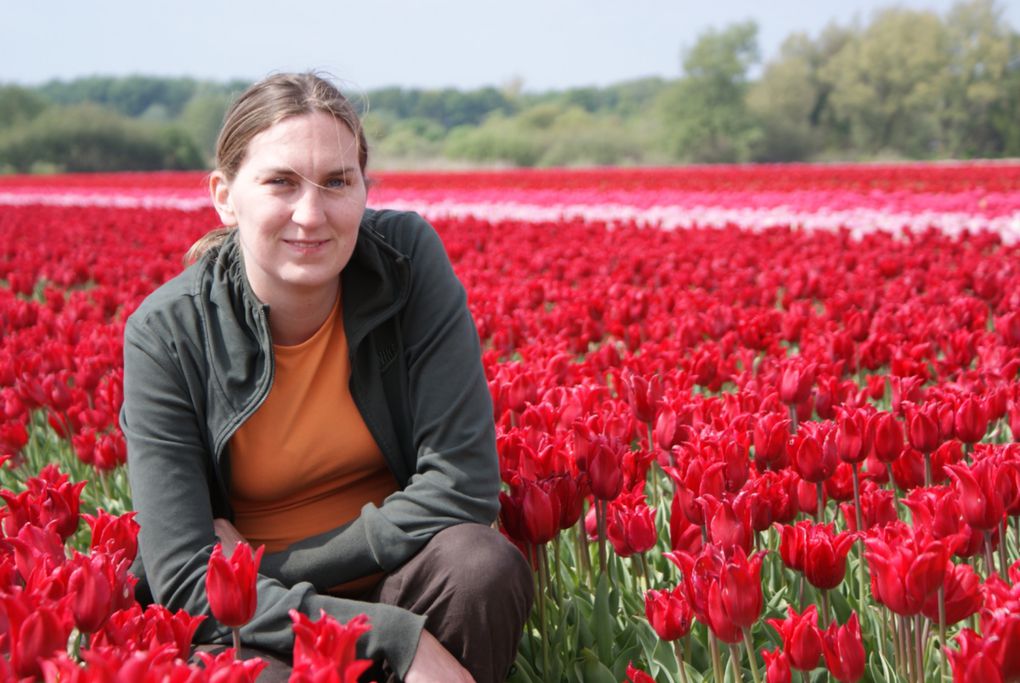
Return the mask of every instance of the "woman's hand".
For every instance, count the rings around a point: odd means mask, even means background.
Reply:
[[[231,522],[224,518],[214,518],[214,531],[223,547],[223,551],[227,557],[230,557],[238,544],[247,541],[238,531]]]
[[[423,630],[419,642],[414,659],[404,678],[405,683],[475,683],[474,678],[434,636],[428,630]]]

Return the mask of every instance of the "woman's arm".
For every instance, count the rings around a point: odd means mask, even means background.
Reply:
[[[192,394],[201,390],[187,385],[177,354],[179,340],[155,320],[131,318],[125,331],[124,402],[120,420],[128,445],[128,470],[134,504],[141,527],[138,545],[155,600],[173,609],[184,609],[193,614],[210,614],[205,591],[205,574],[211,550],[216,541],[210,497],[210,456],[204,441]],[[318,595],[308,582],[296,582],[289,587],[263,575],[258,578],[258,609],[252,621],[241,630],[242,640],[250,646],[286,652],[294,645],[289,609],[295,609],[316,618],[321,608],[343,622],[360,613],[368,614],[373,628],[359,642],[359,652],[368,657],[387,657],[400,672],[410,666],[425,619],[405,610],[391,606],[353,601]],[[230,631],[209,618],[203,623],[196,637],[207,642],[227,639]]]

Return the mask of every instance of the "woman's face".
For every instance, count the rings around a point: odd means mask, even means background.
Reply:
[[[237,226],[247,275],[256,297],[271,305],[336,288],[339,274],[351,257],[366,204],[366,187],[358,162],[358,143],[350,128],[322,111],[285,119],[252,138],[245,157],[233,181],[215,171],[210,183],[214,203],[224,225]]]

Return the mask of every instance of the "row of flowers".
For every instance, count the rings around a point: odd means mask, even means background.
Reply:
[[[468,296],[485,348],[483,359],[496,409],[503,490],[499,526],[533,562],[540,596],[519,656],[516,680],[719,680],[724,675],[784,682],[795,671],[817,676],[824,665],[836,680],[1014,680],[1020,540],[1020,448],[1010,443],[1020,435],[1020,270],[1016,248],[991,231],[957,237],[922,228],[895,235],[799,231],[788,225],[756,232],[730,227],[650,232],[617,211],[612,228],[577,220],[497,220],[467,213],[436,222]],[[112,680],[114,670],[182,667],[195,618],[131,605],[128,531],[110,544],[78,522],[79,505],[106,526],[130,527],[120,430],[122,322],[148,292],[179,271],[186,246],[216,222],[210,211],[7,205],[0,213],[0,453],[11,456],[1,470],[0,600],[12,633],[0,646],[14,674],[62,680]],[[625,172],[392,177],[372,191],[418,195],[446,181],[453,197],[484,190],[496,198],[524,197],[552,179],[552,191],[597,193],[606,185],[668,193],[681,177],[697,192],[786,192],[790,206],[817,213],[813,201],[839,184],[816,169],[793,168],[785,176],[768,169]],[[869,175],[858,167],[831,171],[858,196],[958,194],[979,214],[979,194],[1013,205],[1019,175],[1008,167],[907,167]],[[361,622],[338,628],[351,648],[330,650],[327,669],[351,662]],[[207,657],[205,675],[254,665]],[[190,177],[150,177],[151,187],[181,187]],[[83,594],[94,604],[79,624],[72,604]],[[832,212],[847,195],[831,191]],[[131,628],[133,636],[95,635]]]

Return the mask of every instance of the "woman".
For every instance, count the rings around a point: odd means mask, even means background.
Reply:
[[[168,606],[206,615],[205,567],[217,540],[229,551],[240,540],[267,545],[258,583],[258,612],[240,634],[248,647],[285,652],[292,646],[290,608],[317,617],[321,608],[342,621],[365,612],[373,625],[360,644],[362,655],[386,662],[397,679],[408,681],[498,681],[506,675],[532,600],[530,572],[520,553],[488,526],[496,516],[499,483],[491,402],[481,365],[478,339],[463,293],[434,230],[416,214],[366,209],[367,148],[358,115],[335,87],[315,74],[280,74],[254,84],[229,109],[217,145],[217,170],[209,177],[212,200],[224,226],[193,247],[194,264],[148,297],[126,323],[123,430],[127,438],[129,475],[141,529],[139,550],[154,599]],[[206,642],[224,642],[229,632],[209,618],[197,636]]]

